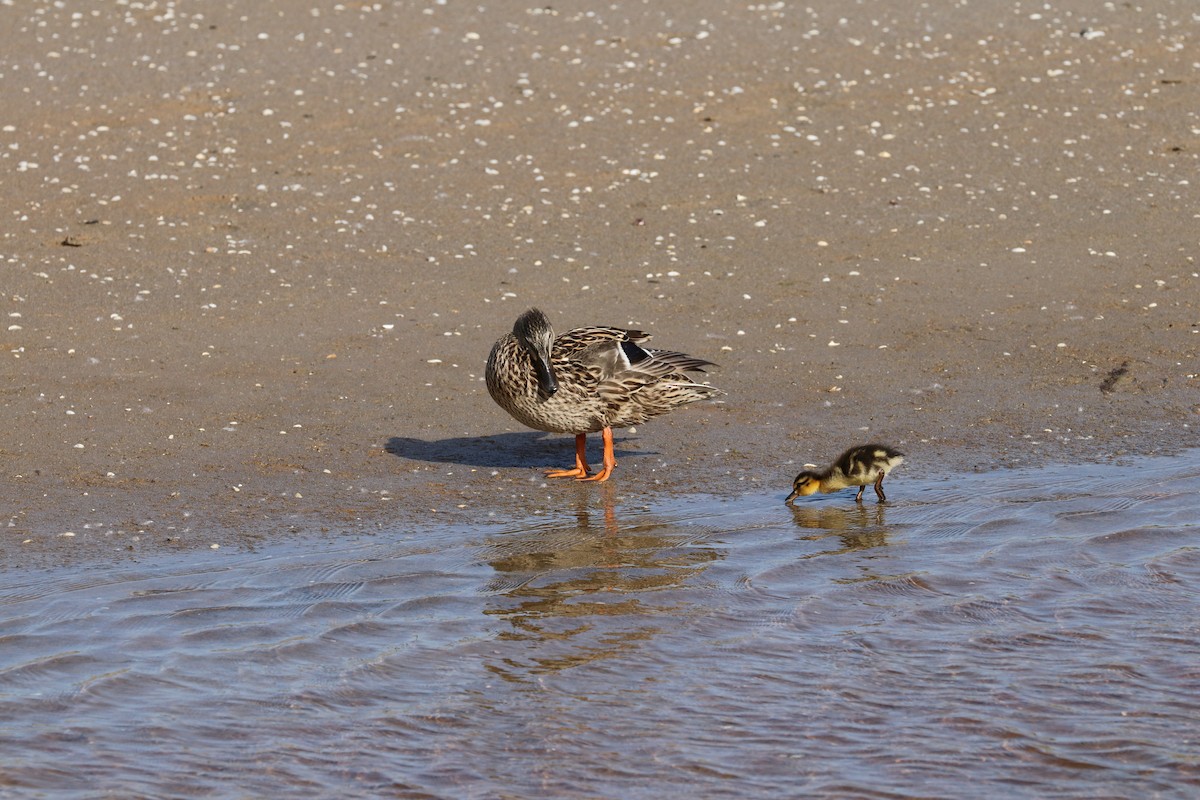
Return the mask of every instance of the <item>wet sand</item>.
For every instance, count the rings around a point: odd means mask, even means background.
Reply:
[[[710,379],[727,392],[722,402],[695,406],[618,436],[617,492],[623,503],[647,503],[674,492],[728,494],[786,486],[800,463],[830,459],[846,445],[871,438],[899,445],[916,475],[1177,452],[1197,443],[1200,310],[1196,176],[1200,120],[1190,3],[1154,2],[1104,9],[1080,0],[1045,9],[1008,2],[973,4],[970,14],[886,2],[785,7],[701,2],[670,11],[653,6],[406,5],[290,13],[256,3],[100,10],[0,7],[0,181],[8,206],[0,221],[3,511],[5,560],[57,562],[164,548],[247,546],[281,533],[367,531],[388,526],[519,518],[553,509],[596,487],[542,481],[540,469],[570,462],[571,439],[523,430],[490,401],[481,378],[489,346],[528,305],[546,308],[557,326],[616,323],[653,332],[654,343],[720,362]]]

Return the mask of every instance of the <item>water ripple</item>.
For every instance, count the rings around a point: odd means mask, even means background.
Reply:
[[[1200,530],[1194,513],[1200,470],[1167,458],[1123,468],[1106,466],[966,476],[953,487],[907,475],[883,506],[836,496],[786,508],[775,493],[730,502],[691,497],[670,508],[624,507],[611,490],[577,496],[560,517],[525,527],[399,531],[364,542],[283,542],[251,552],[166,557],[159,563],[81,575],[8,573],[0,592],[0,728],[5,790],[85,797],[99,785],[114,796],[465,797],[843,796],[868,798],[958,796],[967,784],[985,796],[1189,796],[1200,787],[1200,746],[1192,730],[1200,707]]]

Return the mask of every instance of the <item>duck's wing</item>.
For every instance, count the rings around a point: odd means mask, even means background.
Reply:
[[[570,330],[555,339],[552,357],[562,396],[603,402],[605,418],[616,427],[635,424],[681,405],[718,394],[716,388],[694,382],[686,373],[700,371],[714,363],[679,352],[641,347],[640,343],[650,338],[645,332],[609,327],[590,327]]]
[[[598,370],[599,377],[603,379],[631,369],[649,376],[662,377],[676,373],[682,378],[687,371],[705,372],[705,366],[716,366],[712,362],[675,351],[644,347],[639,344],[649,340],[651,335],[642,331],[603,326],[594,326],[569,330],[554,340],[553,357],[569,359]]]
[[[719,394],[719,390],[705,384],[698,384],[685,374],[690,371],[703,371],[711,362],[674,351],[645,349],[632,342],[621,342],[605,356],[613,360],[605,364],[606,376],[597,383],[597,392],[608,408],[613,425],[621,427],[636,424],[680,406]]]
[[[593,326],[569,330],[555,339],[552,358],[563,368],[588,371],[596,381],[604,380],[628,368],[632,362],[646,358],[645,351],[635,343],[649,339],[649,334],[641,331],[602,326]]]
[[[572,329],[560,335],[553,342],[553,356],[570,358],[599,345],[624,341],[637,342],[647,341],[651,337],[645,332],[606,326],[592,326]]]
[[[599,401],[597,388],[600,383],[629,368],[629,359],[625,352],[625,347],[640,349],[635,343],[649,338],[645,332],[605,326],[593,326],[573,329],[558,336],[553,343],[551,359],[563,399],[571,398],[572,403]]]
[[[671,372],[681,378],[686,378],[684,372],[695,372],[706,373],[705,367],[717,366],[714,362],[694,357],[684,353],[673,351],[648,348],[644,348],[644,352],[650,357],[650,362],[647,366],[658,370],[663,366],[669,367]]]
[[[572,361],[586,366],[601,382],[619,378],[625,380],[646,384],[669,378],[686,382],[692,382],[685,373],[691,371],[703,372],[705,366],[713,366],[712,362],[690,356],[681,352],[643,348],[633,338],[594,341],[577,349],[571,357]]]

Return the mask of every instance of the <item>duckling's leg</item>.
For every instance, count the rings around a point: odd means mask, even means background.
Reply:
[[[865,489],[865,484],[861,485],[855,498],[855,502],[861,502],[863,493]]]
[[[613,446],[613,436],[611,427],[605,427],[602,431],[602,435],[604,447],[603,454],[603,469],[596,474],[588,477],[581,477],[580,480],[595,481],[602,482],[607,480],[616,464]]]
[[[584,478],[589,474],[590,470],[586,460],[586,435],[581,433],[576,435],[576,465],[574,469],[564,470],[551,470],[546,472],[545,476],[549,478],[562,478],[567,477]]]
[[[874,485],[875,492],[879,498],[879,502],[883,502],[887,500],[882,488],[883,481],[886,473],[881,469],[878,474],[877,479]]]

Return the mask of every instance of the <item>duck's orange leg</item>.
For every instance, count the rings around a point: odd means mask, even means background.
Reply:
[[[611,427],[605,427],[602,431],[602,435],[604,447],[603,452],[603,467],[601,471],[589,477],[582,477],[581,480],[602,482],[607,480],[616,464],[613,446],[613,436]]]
[[[583,479],[587,478],[590,470],[586,460],[586,434],[576,434],[576,465],[574,469],[562,470],[549,470],[544,475],[549,478],[558,478],[571,477]]]

